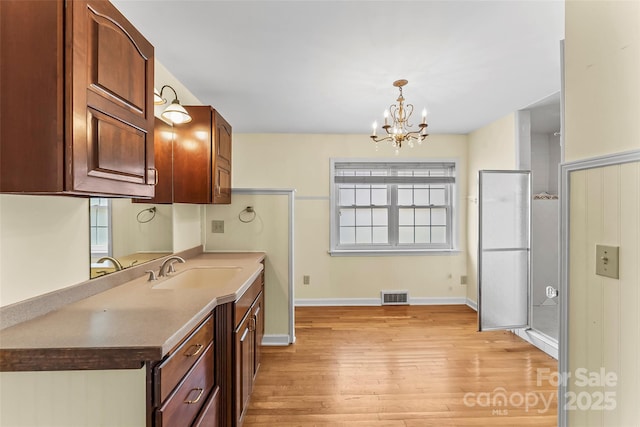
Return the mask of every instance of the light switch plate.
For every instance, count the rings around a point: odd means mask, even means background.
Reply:
[[[212,220],[211,225],[212,223],[212,233],[224,233],[224,221],[222,220]]]
[[[599,275],[616,279],[619,279],[619,247],[615,246],[596,245],[596,274]]]

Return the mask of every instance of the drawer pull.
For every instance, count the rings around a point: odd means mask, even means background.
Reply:
[[[198,393],[197,397],[193,400],[185,400],[184,403],[187,404],[194,404],[198,402],[201,398],[204,392],[204,389],[202,388],[194,388],[188,393],[190,394],[194,391],[198,392]]]
[[[204,346],[205,345],[199,344],[195,344],[188,349],[190,350],[194,348],[195,347],[196,348],[194,352],[189,352],[185,353],[185,356],[188,357],[193,357],[197,355],[203,350]]]

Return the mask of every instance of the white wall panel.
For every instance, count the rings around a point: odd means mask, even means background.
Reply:
[[[636,425],[640,417],[640,408],[637,403],[637,397],[640,393],[640,369],[638,356],[640,337],[640,325],[638,313],[640,309],[640,276],[639,272],[640,220],[640,163],[637,162],[573,172],[570,177],[571,189],[570,209],[569,308],[569,372],[574,376],[569,381],[569,391],[579,396],[589,396],[595,405],[599,393],[613,393],[617,408],[609,410],[599,410],[592,405],[583,405],[569,412],[569,425],[623,426]],[[620,273],[619,280],[595,275],[596,261],[595,248],[597,244],[620,246]],[[586,368],[589,373],[600,373],[601,368],[616,375],[616,385],[611,388],[604,385],[577,386],[575,375],[576,369]]]
[[[145,401],[146,393],[145,368],[134,370],[82,371],[29,372],[0,372],[0,425],[15,427],[82,427],[105,426],[146,426],[146,408]]]

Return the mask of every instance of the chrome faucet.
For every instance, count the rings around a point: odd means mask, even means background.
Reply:
[[[181,263],[185,263],[185,260],[179,256],[173,255],[175,256],[171,256],[164,261],[161,266],[159,272],[158,277],[163,277],[169,274],[170,273],[175,272],[174,263],[177,262]]]
[[[114,266],[116,271],[119,271],[123,269],[123,267],[121,263],[115,258],[108,256],[106,256],[101,258],[96,262],[101,263],[105,261],[110,261]]]

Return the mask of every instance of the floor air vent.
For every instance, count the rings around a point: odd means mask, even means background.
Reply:
[[[408,305],[408,291],[381,291],[381,305]]]

